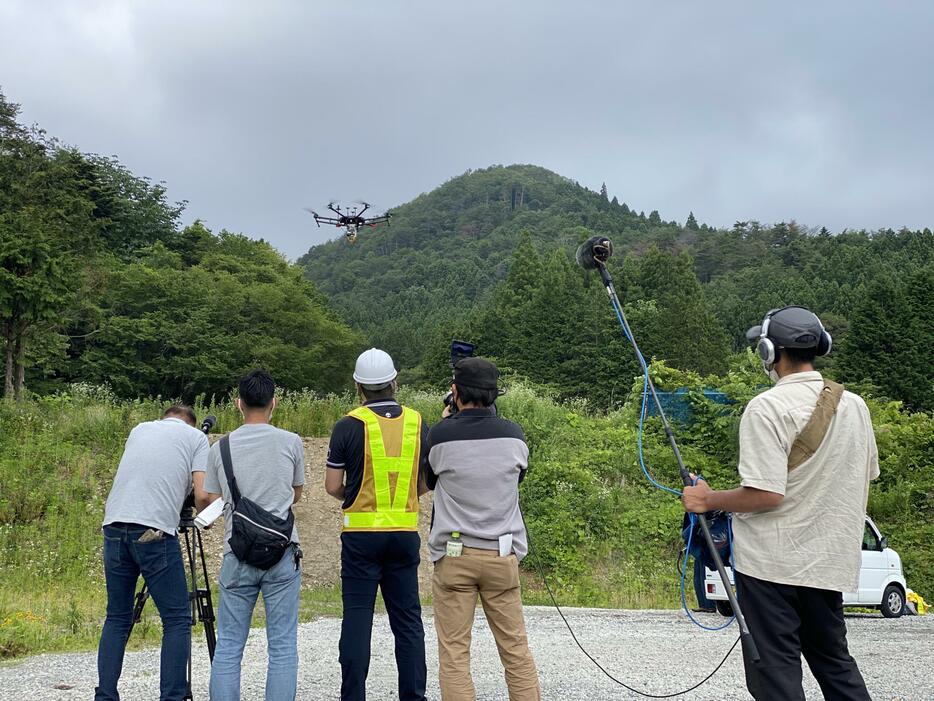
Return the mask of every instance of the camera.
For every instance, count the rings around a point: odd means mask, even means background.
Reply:
[[[195,497],[193,487],[189,492],[184,501],[180,511],[179,530],[183,530],[188,528],[192,528],[196,510],[195,505]],[[207,415],[204,419],[199,429],[205,434],[208,435],[216,423],[217,419],[216,415]]]
[[[454,339],[456,340],[452,340],[450,351],[451,355],[449,364],[452,370],[458,361],[464,358],[472,357],[476,349],[476,344]],[[443,401],[445,407],[448,407],[450,411],[449,415],[456,413],[458,409],[453,397],[453,392],[449,391],[445,396]]]

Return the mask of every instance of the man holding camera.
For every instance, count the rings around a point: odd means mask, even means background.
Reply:
[[[220,600],[217,619],[218,637],[211,673],[210,694],[212,701],[239,701],[241,660],[258,594],[262,593],[265,608],[268,655],[265,695],[266,701],[293,701],[296,694],[298,657],[297,650],[297,631],[301,573],[297,530],[292,526],[290,541],[283,541],[284,553],[266,568],[239,559],[232,548],[235,543],[234,519],[239,517],[239,503],[246,500],[257,513],[288,523],[292,505],[300,499],[304,482],[304,453],[300,436],[271,426],[270,419],[276,405],[274,380],[266,371],[257,369],[240,379],[236,404],[243,417],[244,424],[212,447],[199,504],[202,508],[222,495],[225,501],[225,543],[223,560],[219,576]],[[232,487],[224,463],[226,458],[234,483]],[[223,446],[230,452],[223,456]]]
[[[747,687],[757,701],[803,701],[801,658],[803,654],[826,699],[866,700],[870,698],[856,663],[848,651],[841,592],[857,590],[869,482],[879,475],[878,455],[868,408],[860,397],[825,379],[813,367],[814,358],[829,353],[832,341],[815,314],[794,306],[768,312],[761,325],[749,329],[747,337],[755,342],[765,370],[775,382],[775,386],[750,400],[740,423],[739,489],[714,491],[703,481],[682,491],[685,510],[698,513],[714,510],[733,511],[736,590],[746,619],[761,656],[760,663],[745,662]]]
[[[343,613],[339,658],[342,670],[341,701],[364,701],[371,652],[370,647],[376,591],[380,588],[394,637],[400,701],[425,701],[427,671],[417,573],[420,560],[418,525],[419,497],[427,491],[422,475],[427,428],[418,412],[395,401],[397,373],[390,355],[374,347],[359,355],[353,375],[362,404],[336,423],[330,438],[325,485],[326,492],[343,502],[343,531],[341,537],[341,570]]]
[[[495,639],[504,669],[510,701],[538,701],[541,697],[536,667],[528,644],[522,608],[518,564],[528,551],[526,530],[518,502],[518,487],[528,467],[528,450],[521,427],[496,415],[493,404],[498,394],[498,368],[488,361],[477,357],[465,357],[454,363],[452,397],[458,411],[433,427],[428,433],[428,486],[435,491],[433,516],[428,548],[434,564],[433,589],[435,624],[438,638],[441,692],[443,701],[474,701],[476,695],[470,672],[471,632],[478,595]]]
[[[98,649],[98,685],[95,691],[95,701],[118,701],[117,687],[132,621],[135,591],[139,576],[143,577],[161,618],[163,627],[160,675],[160,698],[164,701],[181,701],[187,692],[186,674],[191,630],[191,619],[187,585],[177,533],[181,509],[193,485],[198,490],[203,480],[209,448],[206,435],[197,429],[195,414],[189,406],[173,405],[165,411],[161,420],[141,423],[130,432],[105,509],[103,558],[108,599],[106,617]]]

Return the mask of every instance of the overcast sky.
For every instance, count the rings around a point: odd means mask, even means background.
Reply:
[[[595,190],[605,181],[610,193],[634,208],[683,222],[691,209],[702,222],[729,227],[735,220],[790,221],[831,228],[933,227],[934,179],[934,2],[855,1],[805,3],[553,1],[351,0],[284,2],[86,0],[70,2],[4,0],[0,5],[0,86],[8,99],[22,104],[24,118],[85,151],[117,155],[134,173],[166,182],[172,199],[190,201],[185,218],[267,239],[292,258],[336,232],[317,228],[303,206],[322,208],[330,200],[366,199],[381,209],[403,203],[469,168],[515,163],[540,164]]]

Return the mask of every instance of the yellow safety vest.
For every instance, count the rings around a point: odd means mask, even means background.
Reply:
[[[352,504],[344,510],[343,531],[416,531],[419,505],[417,493],[422,416],[416,411],[403,406],[400,417],[390,418],[380,416],[364,406],[347,413],[364,423],[364,471],[360,489]]]

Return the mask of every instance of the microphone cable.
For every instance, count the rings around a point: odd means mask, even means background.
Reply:
[[[681,696],[697,689],[706,683],[718,673],[735,649],[742,638],[738,636],[725,655],[713,670],[704,678],[692,686],[680,691],[664,694],[657,694],[635,688],[622,681],[609,672],[581,643],[557,601],[549,583],[539,556],[536,551],[534,559],[536,568],[553,605],[578,648],[609,680],[629,691],[645,698],[663,699]],[[520,514],[525,528],[530,552],[533,548],[531,534],[526,522],[520,504]]]

